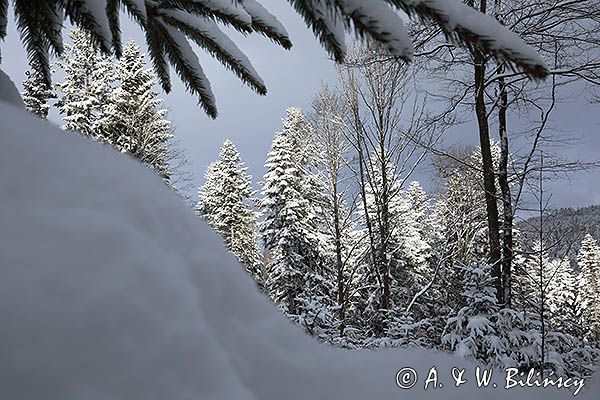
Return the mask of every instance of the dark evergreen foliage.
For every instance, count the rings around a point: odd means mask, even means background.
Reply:
[[[94,44],[101,52],[121,57],[120,11],[125,10],[144,31],[150,54],[159,82],[165,91],[170,91],[169,65],[173,66],[189,90],[198,96],[200,104],[209,116],[214,118],[218,115],[215,100],[208,81],[188,40],[191,40],[207,50],[224,65],[260,94],[266,94],[266,87],[246,57],[218,27],[218,22],[244,33],[258,32],[287,49],[292,45],[283,26],[255,0],[240,0],[225,3],[202,0],[168,0],[158,1],[108,0],[104,2],[89,0],[14,0],[13,5],[18,29],[32,65],[39,69],[46,83],[50,85],[51,77],[49,57],[53,54],[63,54],[62,31],[64,18],[89,33]],[[457,15],[470,14],[477,20],[476,12],[459,2],[392,0],[371,1],[368,5],[352,0],[289,0],[331,55],[339,62],[345,57],[344,31],[350,30],[385,47],[393,57],[410,61],[412,54],[412,47],[401,18],[395,11],[400,10],[437,26],[453,41],[470,48],[477,47],[536,78],[543,78],[547,73],[546,67],[519,44],[513,45],[500,39],[504,34],[492,35],[484,24],[456,21]],[[0,0],[0,39],[6,35],[6,27],[8,0]]]

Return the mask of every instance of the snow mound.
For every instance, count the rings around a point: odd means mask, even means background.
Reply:
[[[11,104],[18,106],[24,106],[19,92],[13,82],[10,78],[5,72],[0,69],[0,101],[5,101]],[[6,122],[2,121],[2,126],[4,126]]]
[[[364,351],[341,351],[318,343],[290,324],[260,292],[213,232],[149,170],[117,152],[74,134],[69,134],[10,105],[0,102],[0,329],[0,386],[3,398],[14,400],[130,400],[363,399],[422,398],[464,399],[486,396],[486,400],[513,398],[535,399],[554,394],[550,389],[527,393],[497,389],[478,389],[471,383],[454,390],[450,374],[451,367],[464,365],[470,378],[472,366],[447,354],[414,350]],[[401,390],[396,384],[396,372],[405,366],[417,369],[420,382],[411,390]],[[423,390],[424,375],[434,365],[445,388]],[[578,398],[592,397],[597,388],[586,388]],[[559,396],[570,397],[572,392],[562,391]]]

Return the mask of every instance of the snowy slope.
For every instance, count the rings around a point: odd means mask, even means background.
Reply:
[[[423,398],[462,399],[486,396],[486,400],[513,398],[533,399],[552,396],[550,390],[525,393],[500,389],[478,390],[470,383],[458,389],[451,389],[450,367],[466,364],[446,354],[420,351],[351,352],[331,349],[317,343],[290,324],[256,289],[251,279],[226,251],[217,236],[149,170],[113,150],[73,134],[64,133],[49,124],[0,101],[0,341],[0,389],[3,400],[126,400],[365,399]],[[418,387],[422,387],[424,370],[437,365],[444,389],[403,391],[394,384],[397,370],[408,366],[416,368],[422,377]],[[582,392],[577,398],[592,398],[598,387]],[[554,398],[570,398],[572,392],[563,392]]]

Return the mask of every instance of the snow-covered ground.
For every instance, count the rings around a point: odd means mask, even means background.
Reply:
[[[287,321],[257,289],[246,273],[226,251],[219,238],[151,171],[109,148],[74,134],[69,134],[6,103],[0,102],[0,398],[16,400],[137,400],[354,399],[437,398],[444,399],[571,398],[573,389],[556,394],[550,389],[523,392],[503,389],[504,381],[498,371],[494,377],[499,388],[477,389],[473,380],[474,366],[445,353],[412,350],[342,351],[318,343]],[[403,390],[396,385],[396,371],[410,366],[419,372],[419,381],[413,389]],[[423,390],[425,375],[435,365],[444,388]],[[453,366],[467,368],[465,375],[469,382],[455,390],[450,372]],[[600,388],[588,382],[577,398],[596,398]]]

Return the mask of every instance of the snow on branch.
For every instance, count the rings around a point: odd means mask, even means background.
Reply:
[[[55,2],[15,0],[14,5],[17,27],[28,53],[30,64],[41,71],[46,83],[50,84],[49,58],[51,53],[62,54],[62,36],[63,18],[68,18],[72,24],[89,32],[95,45],[104,53],[114,52],[119,58],[121,51],[120,12],[123,8],[144,31],[156,72],[164,89],[170,91],[169,65],[173,65],[191,92],[200,94],[200,101],[212,118],[217,114],[208,83],[199,73],[190,74],[199,67],[194,61],[189,65],[176,55],[186,53],[186,60],[197,60],[188,42],[186,36],[204,48],[261,95],[267,92],[262,80],[242,51],[217,27],[218,22],[244,33],[258,32],[288,50],[292,44],[283,25],[256,0],[88,0]],[[347,54],[345,33],[351,30],[357,35],[371,40],[385,47],[393,57],[409,62],[413,56],[413,44],[398,10],[439,27],[451,41],[473,50],[477,49],[505,61],[514,68],[522,71],[529,77],[541,79],[549,74],[540,56],[518,36],[490,16],[481,13],[457,0],[373,0],[369,1],[349,0],[288,0],[329,53],[340,63]],[[7,0],[0,0],[0,38],[5,36]]]
[[[227,67],[233,71],[246,83],[259,93],[265,95],[267,91],[266,87],[262,79],[256,71],[248,58],[236,45],[229,37],[222,32],[214,21],[208,18],[194,15],[177,10],[161,10],[162,20],[178,29],[200,46],[205,49]]]
[[[470,48],[480,48],[485,52],[504,60],[521,69],[530,77],[537,78],[545,78],[548,73],[545,63],[534,49],[528,45],[516,34],[512,32],[489,15],[485,15],[457,0],[386,0],[411,15],[415,15],[421,19],[434,21],[443,30],[447,37],[457,43]]]
[[[292,43],[284,26],[258,2],[255,0],[240,0],[242,5],[246,11],[251,16],[253,29],[269,38],[286,49],[291,49]]]

